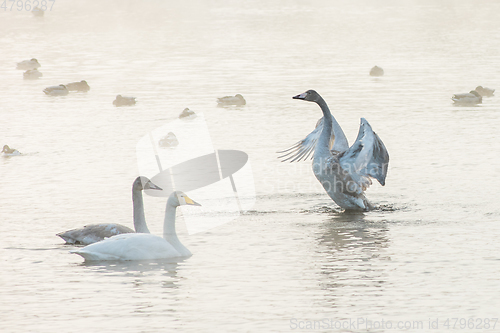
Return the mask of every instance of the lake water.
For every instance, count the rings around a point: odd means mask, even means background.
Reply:
[[[294,331],[393,332],[499,331],[500,303],[500,206],[498,202],[500,163],[500,98],[485,98],[480,106],[453,106],[451,95],[467,92],[479,85],[500,89],[500,3],[496,1],[205,1],[57,1],[42,19],[23,11],[0,9],[0,61],[1,119],[0,143],[19,149],[24,155],[0,159],[2,190],[0,194],[0,331],[5,332],[208,332],[277,332]],[[114,222],[132,226],[131,183],[139,173],[135,146],[145,134],[174,120],[185,107],[204,115],[214,148],[246,151],[250,158],[256,194],[256,204],[233,221],[204,232],[189,234],[184,223],[178,223],[179,237],[194,255],[183,261],[86,263],[54,234],[91,223]],[[385,187],[373,183],[366,196],[381,209],[365,213],[344,213],[333,203],[313,176],[310,162],[280,163],[276,153],[308,135],[322,114],[317,105],[290,98],[309,89],[316,89],[325,99],[351,142],[356,138],[360,117],[366,118],[385,143],[391,158]],[[151,232],[161,236],[165,199],[145,196],[146,216]],[[41,93],[45,87],[85,79],[91,87],[90,92],[52,98]],[[44,77],[26,82],[15,62],[36,57]],[[217,108],[216,97],[241,93],[247,100],[245,107]],[[137,106],[117,108],[111,104],[117,94],[137,97]],[[375,64],[385,69],[383,78],[369,77],[368,72]]]

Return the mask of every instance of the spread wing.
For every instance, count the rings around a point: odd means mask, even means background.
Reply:
[[[340,164],[345,173],[347,171],[353,180],[364,190],[371,184],[370,177],[374,178],[383,186],[385,182],[389,160],[389,155],[385,146],[377,134],[372,129],[369,123],[362,117],[361,122],[357,138],[355,142],[339,159]]]
[[[312,158],[317,142],[323,129],[324,119],[322,116],[318,121],[314,130],[302,140],[285,150],[277,152],[284,155],[278,157],[283,162],[288,161],[293,162],[297,161],[306,160],[309,158],[313,159]],[[330,139],[330,149],[340,152],[348,149],[348,145],[347,140],[342,131],[341,135],[343,135],[336,140],[332,130],[332,132]],[[332,123],[335,121],[332,117]]]

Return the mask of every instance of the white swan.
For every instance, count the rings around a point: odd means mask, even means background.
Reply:
[[[113,101],[113,105],[118,106],[124,106],[131,105],[135,105],[136,103],[135,97],[129,97],[118,95],[117,95],[115,100]]]
[[[13,148],[11,148],[7,145],[4,145],[2,150],[1,153],[5,155],[3,156],[14,156],[21,155],[21,153],[17,150]]]
[[[32,69],[34,70],[27,70],[27,71],[23,73],[23,78],[27,80],[34,80],[39,78],[43,76],[43,74],[36,69]]]
[[[161,188],[152,183],[148,178],[140,176],[135,179],[132,188],[133,213],[134,227],[135,231],[130,228],[120,224],[112,223],[93,224],[84,226],[83,228],[74,229],[56,234],[69,244],[79,244],[88,245],[119,234],[130,233],[150,233],[145,220],[142,190],[152,189],[155,190],[161,190]]]
[[[492,97],[494,94],[495,89],[491,89],[486,87],[478,86],[474,89],[483,97]]]
[[[70,91],[74,91],[87,92],[90,90],[90,86],[88,84],[85,80],[81,80],[83,81],[69,83],[65,85],[69,92]]]
[[[176,234],[175,225],[176,207],[182,205],[190,205],[201,206],[181,191],[175,191],[168,198],[166,207],[163,231],[163,238],[150,234],[133,233],[118,235],[70,252],[75,253],[83,257],[86,261],[101,260],[147,260],[164,259],[191,256],[191,252],[180,242]]]
[[[452,96],[452,99],[454,103],[459,104],[481,104],[482,102],[482,97],[477,91],[473,90],[468,93],[456,94]]]
[[[33,58],[29,60],[25,60],[21,62],[17,63],[17,65],[16,69],[23,70],[30,70],[39,68],[41,66],[37,60],[38,59]]]
[[[191,119],[196,117],[196,113],[188,108],[186,108],[179,114],[179,118],[181,119],[185,118],[186,119]]]
[[[286,158],[282,161],[292,160],[291,162],[306,159],[313,153],[313,172],[331,198],[341,207],[347,210],[357,210],[366,211],[374,208],[365,197],[364,192],[372,182],[370,177],[377,179],[381,186],[385,185],[389,155],[383,143],[365,119],[361,118],[360,128],[355,143],[349,148],[348,142],[340,126],[332,115],[324,99],[315,90],[310,90],[292,98],[300,99],[317,103],[323,112],[323,117],[318,121],[317,126],[307,137],[288,149],[280,153],[287,153],[279,158]]]
[[[219,106],[228,105],[244,105],[247,103],[241,94],[237,94],[234,96],[227,96],[216,99]]]
[[[68,94],[69,93],[65,85],[61,84],[57,86],[51,86],[44,89],[43,91],[46,95],[59,96],[63,96]]]

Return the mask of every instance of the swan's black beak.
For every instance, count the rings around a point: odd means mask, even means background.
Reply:
[[[159,190],[163,190],[162,188],[154,184],[151,181],[146,184],[145,189]]]
[[[305,91],[304,93],[291,97],[294,99],[300,99],[304,100],[306,98],[307,94]]]

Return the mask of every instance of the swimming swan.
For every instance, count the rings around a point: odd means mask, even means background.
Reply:
[[[86,261],[101,260],[147,260],[164,259],[191,256],[191,252],[180,242],[176,234],[175,225],[176,207],[182,205],[190,205],[201,206],[181,191],[175,191],[168,198],[166,207],[163,231],[163,238],[152,234],[136,233],[121,234],[70,252],[75,253],[83,257]]]
[[[482,97],[477,91],[473,90],[468,93],[456,94],[452,96],[452,99],[454,103],[459,104],[481,104],[482,102]]]
[[[384,75],[384,71],[381,67],[375,66],[372,68],[371,68],[370,72],[370,76],[382,76]]]
[[[63,96],[68,94],[69,93],[65,85],[61,84],[57,86],[51,86],[44,89],[43,91],[46,95],[57,96]]]
[[[27,71],[23,73],[23,78],[27,80],[34,80],[39,78],[43,76],[43,74],[36,69],[32,69],[34,70],[27,70]]]
[[[313,153],[313,171],[316,177],[333,201],[346,210],[368,211],[373,208],[363,193],[372,183],[370,177],[377,179],[380,184],[384,186],[389,160],[389,156],[384,144],[365,119],[361,118],[360,128],[355,143],[349,148],[348,141],[340,126],[332,115],[324,99],[314,90],[307,91],[292,98],[318,103],[323,113],[323,117],[319,120],[315,129],[307,137],[288,149],[281,152],[285,154],[279,157],[291,162],[305,160]]]
[[[83,81],[69,83],[65,85],[68,90],[68,91],[72,91],[87,92],[90,90],[90,86],[88,84],[85,80],[81,80]]]
[[[474,89],[483,97],[490,97],[494,96],[494,93],[495,89],[491,89],[486,87],[478,86]]]
[[[21,154],[17,149],[11,148],[7,145],[4,145],[2,150],[1,153],[5,155],[3,156],[14,156],[21,155]]]
[[[247,103],[241,94],[237,94],[234,96],[227,96],[216,99],[219,106],[228,105],[244,105]]]
[[[150,233],[145,220],[142,190],[152,189],[155,190],[161,190],[161,188],[152,183],[148,178],[140,176],[135,179],[132,188],[133,214],[134,225],[135,231],[130,228],[120,224],[112,223],[93,224],[82,227],[84,228],[73,229],[56,235],[60,237],[68,244],[79,244],[88,245],[119,234],[130,233]]]
[[[129,97],[118,95],[117,95],[115,100],[113,101],[113,105],[118,106],[116,107],[122,106],[135,105],[136,103],[135,97]]]
[[[18,63],[16,69],[21,70],[32,70],[41,67],[37,59],[33,58],[29,60],[25,60]]]

